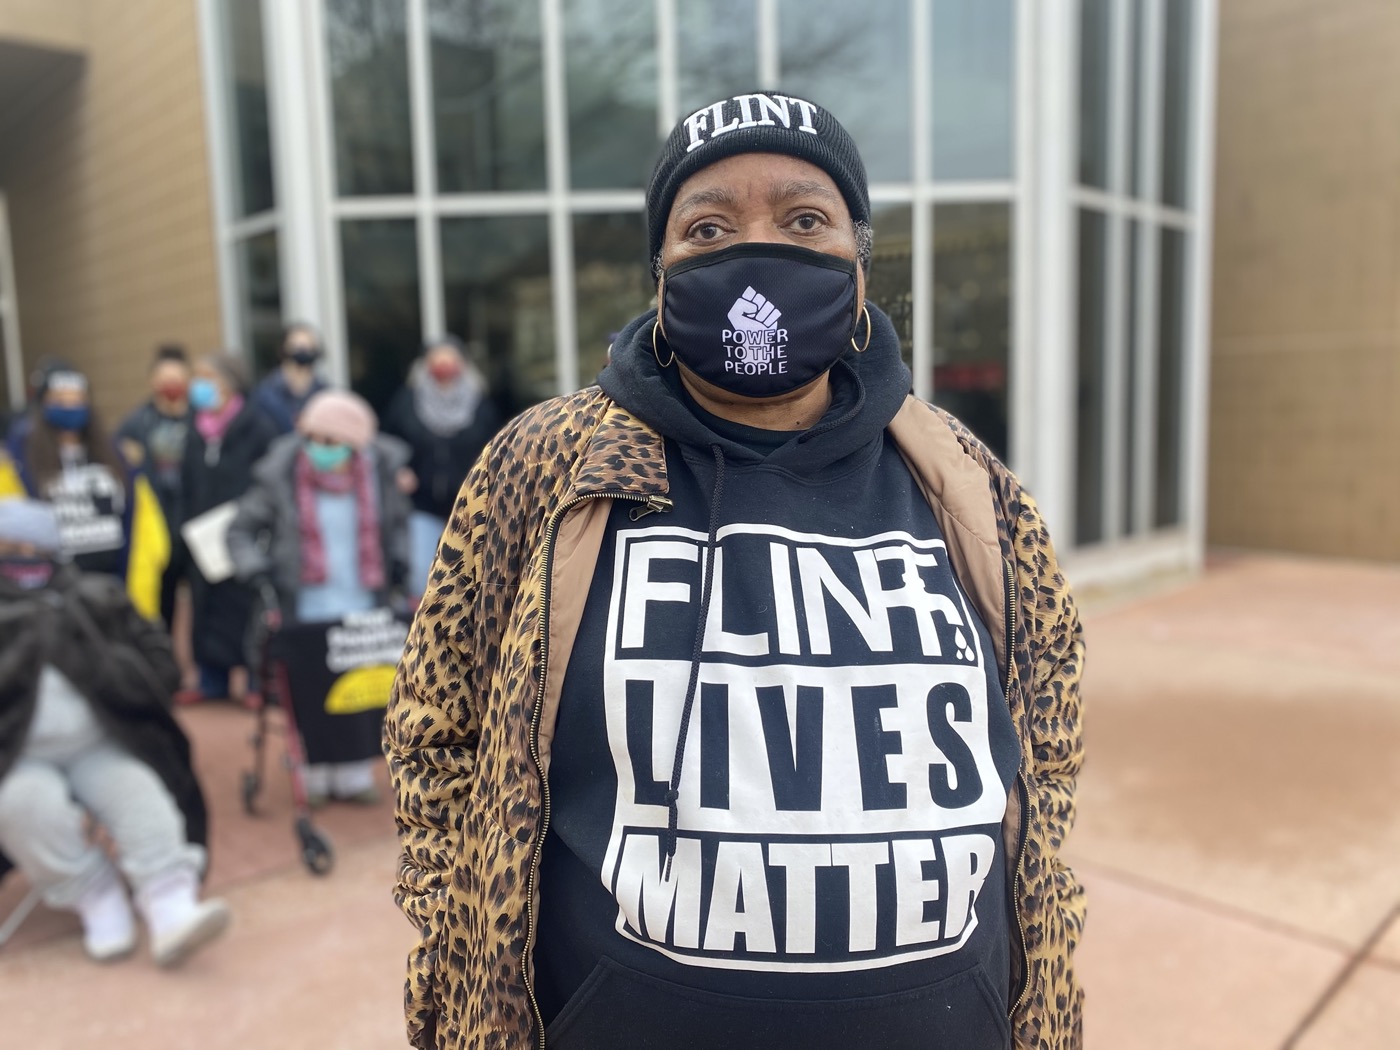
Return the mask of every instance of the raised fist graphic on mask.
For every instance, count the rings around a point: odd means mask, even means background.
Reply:
[[[728,314],[730,325],[735,330],[755,330],[759,331],[776,329],[782,312],[751,286],[745,290],[741,297],[735,301]]]

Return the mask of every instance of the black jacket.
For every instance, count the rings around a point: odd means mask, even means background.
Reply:
[[[271,443],[279,434],[276,425],[250,402],[244,405],[216,447],[211,447],[196,428],[192,428],[186,444],[182,478],[185,508],[184,520],[188,520],[226,502],[238,499],[251,485],[253,467],[266,453]]]
[[[188,412],[182,417],[174,418],[163,416],[150,400],[129,414],[122,422],[115,435],[117,442],[131,441],[140,446],[142,454],[140,463],[145,469],[172,531],[176,529],[183,519],[183,510],[181,504],[182,469],[179,476],[165,477],[160,469],[151,446],[152,436],[160,425],[173,423],[185,426],[185,444],[193,427],[193,414]]]
[[[410,467],[418,478],[418,487],[412,497],[413,508],[444,519],[449,516],[463,482],[481,451],[504,422],[500,408],[489,396],[483,398],[472,420],[463,428],[450,436],[442,437],[427,428],[417,416],[411,385],[398,390],[386,411],[382,424],[383,431],[407,442],[411,450]]]
[[[185,816],[187,839],[203,846],[207,841],[207,815],[204,799],[192,767],[189,741],[169,711],[172,697],[180,676],[165,630],[141,616],[127,598],[120,582],[110,577],[63,568],[48,587],[28,591],[0,579],[0,729],[0,779],[4,779],[21,754],[37,705],[39,680],[43,666],[52,664],[89,701],[100,724],[117,742],[158,774]],[[0,853],[0,876],[11,866]]]
[[[249,402],[233,420],[220,443],[214,448],[193,428],[186,445],[182,482],[186,521],[224,503],[238,500],[253,484],[253,467],[265,454],[278,433],[276,425]],[[192,595],[194,655],[199,664],[217,668],[231,668],[245,664],[246,632],[253,605],[252,596],[243,585],[231,580],[210,586],[193,566],[190,574]]]

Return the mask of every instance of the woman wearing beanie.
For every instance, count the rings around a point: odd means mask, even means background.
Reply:
[[[1071,960],[1084,921],[1083,891],[1058,854],[1072,823],[1082,750],[1078,687],[1084,646],[1074,603],[1035,503],[1005,466],[954,417],[913,397],[892,322],[864,297],[872,242],[866,173],[851,137],[827,109],[810,100],[770,90],[724,98],[683,118],[663,146],[645,198],[659,306],[624,327],[595,386],[537,405],[506,426],[477,461],[451,518],[400,665],[384,729],[403,848],[396,898],[423,940],[410,956],[407,1026],[416,1047],[548,1046],[554,1050],[626,1045],[701,1048],[1064,1050],[1080,1047],[1081,1000]]]
[[[393,399],[384,417],[384,431],[405,440],[413,451],[410,466],[418,481],[413,497],[410,539],[411,563],[409,580],[412,596],[421,595],[440,538],[464,480],[479,453],[500,426],[503,416],[490,394],[485,375],[457,337],[448,334],[425,345],[423,355],[413,366],[407,383]]]
[[[31,408],[13,424],[0,459],[0,499],[26,496],[55,504],[64,552],[82,571],[108,574],[124,581],[129,596],[145,617],[160,618],[162,579],[171,554],[170,527],[146,472],[129,465],[102,426],[92,406],[88,378],[66,362],[49,361],[33,375]]]
[[[84,574],[63,559],[58,519],[50,505],[22,499],[0,502],[0,636],[4,641],[0,670],[0,876],[13,861],[51,907],[75,910],[82,921],[85,950],[95,960],[108,961],[128,955],[137,945],[136,909],[147,926],[152,954],[159,966],[174,966],[224,931],[230,915],[223,901],[198,899],[206,859],[206,806],[190,762],[189,743],[170,713],[170,699],[179,677],[166,634],[136,611],[119,585],[106,575]],[[115,864],[87,832],[89,815],[100,825],[113,845]]]
[[[355,393],[330,390],[313,395],[299,416],[296,433],[278,439],[255,471],[255,483],[241,501],[228,535],[229,550],[241,581],[268,583],[276,594],[286,621],[330,621],[391,604],[404,586],[407,570],[407,520],[410,512],[403,477],[409,456],[407,447],[397,439],[377,434],[377,421],[371,407]],[[307,791],[316,805],[330,799],[366,803],[377,801],[373,778],[379,760],[307,767]]]
[[[275,425],[247,401],[248,377],[243,361],[229,352],[205,354],[194,365],[189,397],[194,413],[193,426],[186,442],[182,473],[185,522],[241,497],[252,483],[253,466],[266,454],[277,433]],[[190,567],[193,649],[199,675],[198,692],[181,694],[182,702],[197,699],[244,699],[248,690],[245,673],[245,640],[253,602],[252,594],[236,580],[207,581],[192,558]]]

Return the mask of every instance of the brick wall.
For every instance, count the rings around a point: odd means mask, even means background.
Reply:
[[[1209,492],[1209,540],[1214,543],[1376,559],[1400,559],[1400,60],[1400,3],[1390,0],[1319,3],[1296,0],[1226,0],[1221,4]]]
[[[8,199],[24,356],[28,364],[47,354],[69,358],[90,373],[98,406],[111,421],[143,398],[145,370],[155,343],[174,338],[198,351],[216,346],[220,336],[196,3],[165,0],[97,1],[86,7],[87,46],[81,75],[55,90],[8,127],[0,157],[0,185]]]

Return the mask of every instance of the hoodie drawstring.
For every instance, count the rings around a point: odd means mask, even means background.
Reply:
[[[689,678],[682,712],[669,788],[664,797],[668,808],[668,826],[665,842],[665,864],[663,877],[669,879],[674,855],[677,847],[678,801],[688,729],[692,716],[712,590],[720,506],[722,501],[725,476],[725,461],[722,449],[717,445],[712,445],[711,450],[714,456],[716,475],[711,502],[709,529],[702,578],[701,604],[694,639]]]

